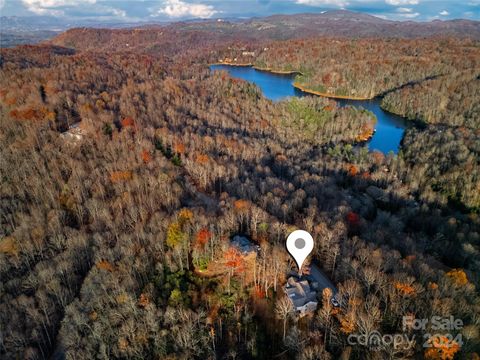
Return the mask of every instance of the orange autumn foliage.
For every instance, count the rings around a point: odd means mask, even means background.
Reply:
[[[98,316],[98,313],[96,311],[92,311],[89,315],[90,320],[94,321],[97,320]]]
[[[130,127],[131,128],[135,128],[136,126],[135,122],[132,118],[128,117],[121,120],[121,124],[122,128],[126,128]]]
[[[374,130],[374,124],[368,123],[362,126],[360,134],[356,137],[356,141],[360,141],[360,142],[368,140],[371,136],[372,137]]]
[[[362,179],[366,180],[370,180],[371,178],[371,176],[369,172],[367,171],[363,171],[365,172],[362,172],[360,176],[361,176]]]
[[[10,236],[4,238],[0,240],[0,253],[17,256],[19,252],[18,245],[16,239]]]
[[[332,290],[329,288],[327,287],[322,290],[322,298],[324,302],[325,303],[329,303],[332,296]]]
[[[348,173],[350,176],[354,176],[358,174],[359,170],[358,167],[352,164],[348,165],[347,164],[347,169]]]
[[[111,263],[106,260],[102,260],[98,262],[97,263],[96,265],[98,269],[104,270],[109,272],[113,272],[114,271],[114,267]]]
[[[362,304],[362,300],[360,298],[356,297],[353,297],[348,300],[348,304],[352,307],[357,307],[361,305]]]
[[[17,103],[17,99],[14,97],[8,97],[6,98],[5,98],[4,102],[7,106],[11,106],[16,104]]]
[[[451,279],[454,283],[455,285],[459,286],[463,286],[467,284],[468,283],[468,279],[465,272],[461,269],[454,269],[447,273],[446,272],[446,276]]]
[[[237,149],[241,146],[240,145],[239,141],[232,139],[222,139],[221,141],[221,145],[228,149],[232,150]]]
[[[354,315],[348,314],[345,316],[339,316],[339,320],[341,325],[340,330],[341,332],[345,334],[349,334],[353,332],[356,328],[355,323],[353,316]]]
[[[212,237],[212,234],[208,229],[204,228],[197,233],[196,238],[196,244],[202,247],[204,247]]]
[[[230,268],[236,273],[240,273],[244,271],[244,261],[242,256],[238,249],[231,247],[226,251],[224,255],[225,265]]]
[[[44,92],[45,90],[46,95],[51,96],[56,94],[62,91],[58,88],[58,87],[51,83],[47,83],[44,87]]]
[[[434,282],[429,282],[428,285],[427,285],[430,290],[434,290],[438,289],[438,284]]]
[[[174,144],[173,149],[174,152],[178,154],[184,154],[185,152],[185,146],[184,144],[179,142],[179,143]]]
[[[84,104],[80,106],[80,109],[85,112],[89,112],[93,111],[93,107],[92,105],[87,103],[88,104]]]
[[[132,171],[113,171],[110,176],[110,180],[115,183],[116,182],[131,180],[133,176],[133,175]]]
[[[425,351],[424,355],[425,359],[434,360],[453,360],[456,354],[460,349],[460,345],[453,340],[449,340],[446,336],[434,336],[428,340],[430,347]]]
[[[234,202],[234,208],[239,211],[244,211],[248,209],[250,205],[249,201],[243,199],[239,199]]]
[[[404,295],[407,296],[415,294],[415,289],[410,285],[404,283],[396,282],[395,281],[394,285],[396,289]]]
[[[141,294],[138,301],[138,306],[144,308],[150,303],[150,301],[147,295],[143,293],[141,293]]]
[[[196,163],[204,165],[208,163],[209,159],[209,157],[207,155],[203,154],[198,154],[196,157]]]
[[[150,162],[152,158],[150,153],[146,150],[143,150],[141,155],[142,157],[143,162],[146,164]]]
[[[186,208],[184,208],[180,210],[178,214],[180,223],[183,224],[188,221],[191,221],[193,218],[193,212],[190,210]]]
[[[128,340],[124,338],[120,338],[118,341],[118,346],[119,350],[123,352],[127,350],[129,346]]]
[[[260,285],[255,285],[254,292],[255,296],[260,299],[262,299],[266,297],[266,292],[262,289]]]
[[[338,316],[340,312],[340,309],[336,307],[331,307],[330,314],[333,316]]]
[[[46,120],[51,121],[55,120],[55,113],[49,110],[45,107],[41,107],[39,108],[29,108],[21,110],[15,109],[11,110],[9,114],[12,118],[18,120],[35,121]]]

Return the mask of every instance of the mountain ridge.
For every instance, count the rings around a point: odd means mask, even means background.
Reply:
[[[97,34],[99,30],[114,37],[120,33],[115,31],[131,31],[137,29],[147,29],[151,31],[181,33],[186,31],[208,33],[215,38],[223,38],[253,40],[284,40],[317,36],[357,38],[373,38],[377,37],[398,38],[416,38],[438,36],[480,39],[480,22],[466,19],[438,20],[427,22],[387,20],[373,15],[345,10],[336,10],[320,13],[281,14],[243,19],[230,18],[226,19],[221,18],[200,20],[196,19],[167,23],[163,22],[117,23],[98,23],[94,21],[87,21],[84,26],[79,22],[66,22],[62,24],[61,20],[55,19],[52,24],[52,28],[48,29],[48,17],[39,17],[38,21],[32,23],[32,18],[10,17],[2,17],[2,27],[1,31],[4,38],[13,40],[2,44],[2,48],[23,43],[34,43],[47,40],[56,45],[65,46],[79,41],[66,38],[76,34],[75,29],[94,29]],[[35,31],[39,33],[44,30],[44,37],[34,36]],[[25,20],[29,25],[22,25]]]

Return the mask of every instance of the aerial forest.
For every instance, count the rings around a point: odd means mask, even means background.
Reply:
[[[479,97],[480,43],[468,39],[432,38],[407,40],[322,38],[279,41],[242,39],[185,32],[86,30],[70,30],[46,44],[0,49],[0,359],[14,359],[383,359],[406,358],[447,359],[477,359],[480,353],[480,261],[480,122]],[[351,107],[338,107],[333,100],[321,97],[292,98],[276,102],[266,99],[255,85],[209,69],[209,64],[227,57],[272,70],[299,71],[296,82],[320,93],[369,98],[384,94],[383,107],[412,120],[398,154],[384,154],[355,146],[371,137],[376,121],[375,114]],[[308,230],[316,240],[312,256],[338,288],[341,306],[334,309],[325,293],[315,314],[299,319],[285,302],[283,288],[288,272],[297,267],[284,248],[287,235],[296,228]],[[349,346],[349,334],[377,331],[390,334],[402,332],[402,317],[413,313],[417,319],[446,314],[463,320],[462,346],[449,340],[439,346],[424,349],[422,338],[405,348]],[[260,248],[256,256],[246,256],[229,244],[235,234],[245,235]]]

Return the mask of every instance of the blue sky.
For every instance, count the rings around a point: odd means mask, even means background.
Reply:
[[[6,16],[14,15],[18,16],[41,15],[58,17],[70,19],[102,19],[120,21],[159,21],[178,20],[196,18],[218,18],[263,16],[282,13],[287,14],[305,12],[319,12],[334,9],[344,9],[362,12],[393,20],[404,20],[425,21],[437,19],[446,19],[462,18],[480,20],[480,0],[335,0],[229,0],[225,1],[215,0],[0,0],[0,14]]]

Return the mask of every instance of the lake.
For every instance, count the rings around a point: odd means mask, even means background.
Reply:
[[[371,150],[378,150],[385,154],[390,152],[397,153],[405,130],[407,126],[406,120],[401,117],[385,111],[380,106],[381,102],[381,98],[377,98],[370,100],[353,100],[333,99],[341,106],[350,106],[361,107],[374,113],[377,118],[376,131],[371,139],[364,144]],[[276,74],[264,71],[257,70],[250,66],[211,65],[210,70],[226,70],[232,77],[245,80],[255,84],[260,88],[264,96],[274,101],[278,101],[290,96],[316,96],[307,94],[297,89],[293,85],[295,75]]]

